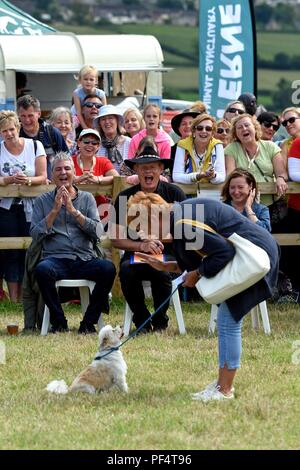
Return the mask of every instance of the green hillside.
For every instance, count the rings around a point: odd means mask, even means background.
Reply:
[[[194,27],[182,27],[171,25],[154,25],[150,24],[142,25],[135,24],[125,25],[107,25],[95,28],[61,25],[57,24],[56,27],[60,30],[72,31],[78,34],[146,34],[154,35],[158,39],[162,46],[165,54],[166,65],[172,65],[173,59],[177,63],[180,57],[190,56],[190,63],[197,63],[198,37],[198,28]],[[277,53],[282,52],[291,56],[297,53],[297,48],[293,47],[297,44],[300,38],[300,33],[270,32],[263,32],[259,31],[257,34],[257,50],[258,54],[262,59],[271,60]],[[168,53],[172,50],[172,54]]]
[[[71,31],[77,34],[147,34],[155,36],[159,41],[163,49],[165,58],[165,65],[170,66],[179,64],[190,65],[197,65],[198,59],[198,29],[196,28],[182,27],[170,25],[160,25],[144,24],[142,25],[134,24],[128,25],[107,25],[96,28],[92,28],[68,25],[56,25],[56,28],[60,30]]]
[[[79,34],[148,34],[156,36],[162,46],[166,66],[174,67],[173,71],[164,75],[163,82],[166,97],[191,100],[198,99],[198,28],[173,26],[173,25],[131,24],[118,26],[114,25],[107,25],[95,28],[60,25],[56,25],[57,30],[67,30]],[[298,44],[300,33],[264,32],[258,31],[257,36],[257,53],[260,58],[266,60],[272,60],[276,54],[281,52],[291,56],[298,54],[297,48],[292,46]],[[258,100],[266,106],[277,110],[271,95],[276,89],[280,79],[284,78],[291,84],[293,80],[300,79],[300,70],[290,71],[263,69],[258,69]]]
[[[288,55],[293,55],[299,53],[296,46],[300,39],[300,33],[269,32],[257,32],[257,43],[258,55],[262,58],[266,60],[271,60],[277,53],[282,52]]]

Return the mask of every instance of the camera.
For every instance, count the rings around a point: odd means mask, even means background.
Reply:
[[[213,171],[214,173],[214,166],[211,164],[210,164],[205,173],[207,175],[205,176],[210,176]]]

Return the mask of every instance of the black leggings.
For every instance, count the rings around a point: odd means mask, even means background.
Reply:
[[[119,273],[122,289],[125,299],[133,313],[133,321],[137,327],[139,326],[149,317],[150,313],[145,304],[145,298],[142,281],[146,280],[151,282],[151,287],[155,311],[171,293],[172,287],[171,277],[168,273],[156,270],[145,263],[137,264],[130,264],[130,260],[127,258],[123,258],[120,265],[120,271]],[[167,325],[168,321],[168,317],[166,313],[169,305],[168,301],[153,318],[152,321],[152,325],[157,327],[159,326],[163,327]]]

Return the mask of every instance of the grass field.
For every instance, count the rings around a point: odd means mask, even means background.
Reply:
[[[147,24],[133,24],[116,26],[116,25],[107,26],[107,25],[95,28],[91,28],[76,26],[71,26],[65,25],[56,25],[57,29],[65,31],[71,31],[77,34],[148,34],[157,37],[164,50],[164,46],[168,49],[171,48],[177,50],[178,55],[188,53],[195,56],[195,60],[197,63],[198,37],[198,29],[181,26],[165,25],[166,26]],[[168,65],[167,60],[165,65]]]
[[[258,69],[258,90],[268,90],[272,91],[275,90],[278,83],[281,78],[284,78],[291,83],[295,80],[300,80],[300,71],[284,71],[276,70],[262,69]]]
[[[67,314],[72,331],[67,334],[49,335],[43,338],[37,334],[26,336],[7,336],[6,326],[9,321],[19,321],[22,328],[22,308],[1,303],[0,308],[0,344],[6,348],[6,364],[0,364],[1,409],[0,422],[0,449],[99,449],[115,450],[126,449],[186,450],[213,449],[298,449],[300,440],[299,409],[300,366],[292,363],[299,362],[299,351],[293,349],[293,341],[299,340],[299,308],[269,306],[272,335],[266,336],[261,330],[255,333],[250,324],[250,317],[245,319],[243,331],[243,364],[236,380],[236,400],[206,404],[191,401],[190,393],[199,390],[216,378],[216,336],[208,336],[209,305],[200,303],[183,303],[183,309],[188,335],[178,335],[174,314],[170,311],[171,325],[165,333],[141,336],[126,343],[122,350],[128,365],[129,395],[123,395],[114,391],[93,396],[79,394],[58,396],[48,394],[45,390],[47,383],[54,379],[64,379],[69,383],[80,370],[91,361],[96,351],[96,336],[77,336],[80,315],[78,307],[68,307]],[[121,301],[113,301],[109,321],[113,324],[122,322],[124,305]]]
[[[270,32],[263,32],[259,31],[257,34],[257,51],[259,56],[263,59],[268,60],[272,60],[275,55],[280,52],[284,53],[291,56],[294,55],[299,55],[298,48],[293,45],[298,44],[300,36],[300,33],[292,33]]]
[[[165,87],[168,91],[171,90],[179,95],[173,98],[192,100],[198,99],[198,69],[194,67],[176,67],[173,71],[166,74],[164,76],[163,82]],[[292,84],[293,80],[300,80],[300,71],[286,71],[263,69],[258,69],[257,78],[258,88],[258,102],[265,105],[267,107],[272,104],[272,97],[267,95],[276,90],[279,81],[283,78]],[[291,86],[291,96],[294,90]]]
[[[78,34],[148,34],[156,36],[164,50],[164,47],[177,49],[178,53],[184,53],[197,54],[198,44],[198,27],[190,27],[167,25],[138,24],[101,26],[94,28],[81,26],[65,25],[57,24],[56,28],[62,31],[72,31]],[[261,31],[257,31],[257,51],[259,56],[263,59],[270,60],[278,53],[283,52],[289,55],[298,55],[295,45],[299,42],[300,33],[267,32]],[[197,56],[194,61],[198,61]]]

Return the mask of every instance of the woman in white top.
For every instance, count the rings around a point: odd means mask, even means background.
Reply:
[[[214,138],[213,135],[216,129],[216,120],[211,116],[207,114],[201,114],[194,119],[191,124],[192,135],[178,142],[175,157],[172,177],[174,182],[188,184],[198,182],[217,184],[223,183],[226,178],[223,146],[221,141]],[[201,190],[201,197],[214,197],[219,199],[220,195],[219,191]]]
[[[47,174],[46,169],[46,152],[41,142],[19,137],[20,124],[17,115],[12,111],[2,111],[0,114],[0,135],[2,139],[0,150],[0,185],[5,186],[13,184],[24,185],[37,185],[46,183]],[[0,200],[0,237],[17,237],[28,236],[33,204],[33,198],[21,198],[5,197]],[[10,297],[13,302],[20,301],[22,295],[21,286],[24,270],[25,250],[3,250],[1,254],[1,270],[0,275],[6,279],[8,286]]]
[[[282,152],[282,156],[287,167],[288,153],[294,139],[300,137],[300,107],[288,107],[283,110],[281,116],[281,124],[286,130],[289,135],[289,137],[282,142],[281,147]]]

